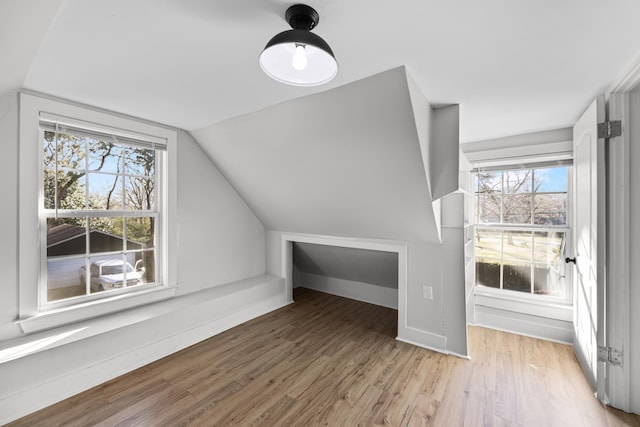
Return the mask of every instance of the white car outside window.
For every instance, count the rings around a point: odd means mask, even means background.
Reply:
[[[112,289],[122,288],[125,282],[126,276],[126,286],[131,286],[138,285],[143,283],[144,267],[136,269],[128,262],[124,262],[120,259],[110,259],[92,262],[90,267],[91,275],[90,280],[91,290],[94,292]],[[84,266],[80,270],[81,280],[85,281],[86,269]]]

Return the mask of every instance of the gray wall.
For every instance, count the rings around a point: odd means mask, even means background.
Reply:
[[[280,104],[245,116],[227,120],[192,133],[229,181],[261,220],[267,229],[303,233],[438,242],[439,238],[408,86],[405,68],[397,68],[341,87]],[[457,186],[457,169],[453,183]],[[429,108],[422,114],[432,114]]]
[[[398,289],[398,255],[395,253],[355,248],[351,248],[296,242],[293,246],[293,266],[306,273],[371,284],[384,287]]]

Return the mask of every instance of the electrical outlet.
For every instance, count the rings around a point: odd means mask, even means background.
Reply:
[[[433,300],[433,290],[432,286],[423,286],[423,298],[427,299],[428,300]]]

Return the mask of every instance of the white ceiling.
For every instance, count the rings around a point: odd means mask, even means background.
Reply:
[[[640,53],[640,1],[634,0],[429,0],[384,1],[380,0],[309,1],[321,16],[316,32],[331,45],[341,66],[337,78],[328,85],[312,89],[285,86],[268,78],[259,68],[258,57],[266,42],[275,34],[289,28],[282,15],[292,1],[276,0],[217,1],[211,0],[64,0],[56,12],[49,0],[1,0],[0,52],[4,54],[0,88],[17,79],[23,87],[191,130],[344,84],[405,64],[431,104],[460,104],[461,122],[460,139],[464,142],[571,126],[590,100],[615,82]]]

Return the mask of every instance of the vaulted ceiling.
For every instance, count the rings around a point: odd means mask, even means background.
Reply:
[[[336,79],[327,85],[315,88],[288,87],[270,79],[259,69],[258,56],[270,37],[289,28],[282,15],[292,1],[274,0],[250,0],[239,2],[203,0],[30,0],[3,0],[0,4],[0,49],[2,65],[0,89],[23,87],[190,130],[197,129],[289,100],[329,89],[404,65],[431,104],[460,104],[460,139],[464,142],[571,126],[590,100],[611,85],[640,54],[639,2],[635,0],[552,0],[522,1],[504,0],[390,1],[370,0],[307,2],[320,13],[320,22],[315,31],[332,46],[341,67]]]

